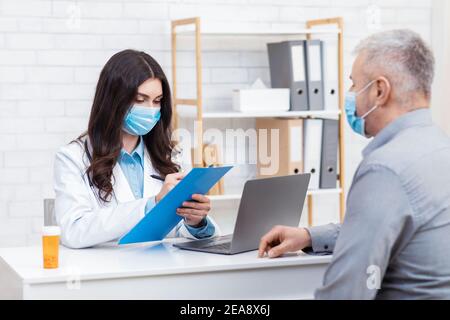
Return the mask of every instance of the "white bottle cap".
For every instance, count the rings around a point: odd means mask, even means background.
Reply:
[[[44,236],[59,236],[61,235],[61,231],[60,227],[56,226],[44,226],[42,230]]]

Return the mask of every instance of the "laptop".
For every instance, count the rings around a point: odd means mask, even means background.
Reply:
[[[295,175],[262,179],[250,180],[245,183],[236,221],[233,234],[225,236],[174,244],[174,247],[187,250],[229,255],[251,251],[258,249],[261,237],[269,231],[276,225],[280,225],[296,227],[299,226],[301,216],[308,188],[310,178],[310,174]]]

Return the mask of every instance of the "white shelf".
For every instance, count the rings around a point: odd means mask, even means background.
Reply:
[[[340,110],[331,110],[309,111],[291,111],[275,112],[240,112],[231,110],[229,111],[209,111],[203,112],[202,119],[232,119],[255,118],[336,118],[341,114]],[[196,108],[191,106],[178,106],[177,109],[178,115],[181,117],[196,117]]]
[[[226,195],[216,195],[206,196],[212,201],[224,201],[235,200],[239,200],[241,199],[241,195],[239,194],[230,194]]]
[[[208,196],[208,198],[212,201],[221,201],[240,200],[241,198],[241,194],[226,194],[224,195],[218,195]],[[308,190],[307,195],[325,195],[340,194],[343,190],[339,188],[336,189],[326,189]]]
[[[338,188],[334,189],[324,189],[308,190],[307,194],[310,195],[325,195],[334,194],[338,194],[342,193],[342,189]]]
[[[219,29],[211,28],[201,28],[201,35],[214,36],[278,36],[300,35],[317,34],[337,34],[341,33],[341,30],[336,28],[326,28],[318,29],[320,28],[308,29],[307,28],[301,29],[245,29],[245,28],[233,30],[228,29],[228,30]],[[187,28],[182,30],[180,27],[180,30],[177,30],[177,34],[193,34],[195,30]]]

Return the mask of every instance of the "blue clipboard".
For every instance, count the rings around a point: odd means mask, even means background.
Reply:
[[[159,241],[165,238],[168,233],[182,220],[181,216],[177,215],[176,209],[182,206],[182,202],[190,200],[193,194],[206,194],[233,166],[223,166],[225,167],[194,168],[145,216],[137,225],[119,240],[119,244],[126,244],[153,241]]]

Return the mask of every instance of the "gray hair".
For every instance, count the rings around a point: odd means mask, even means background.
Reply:
[[[410,30],[392,30],[378,33],[370,36],[361,42],[355,49],[355,54],[365,53],[366,71],[373,76],[375,71],[382,70],[392,83],[398,95],[397,98],[402,102],[409,96],[406,94],[419,91],[423,93],[427,98],[431,98],[431,86],[433,81],[435,60],[432,51],[418,34]]]

